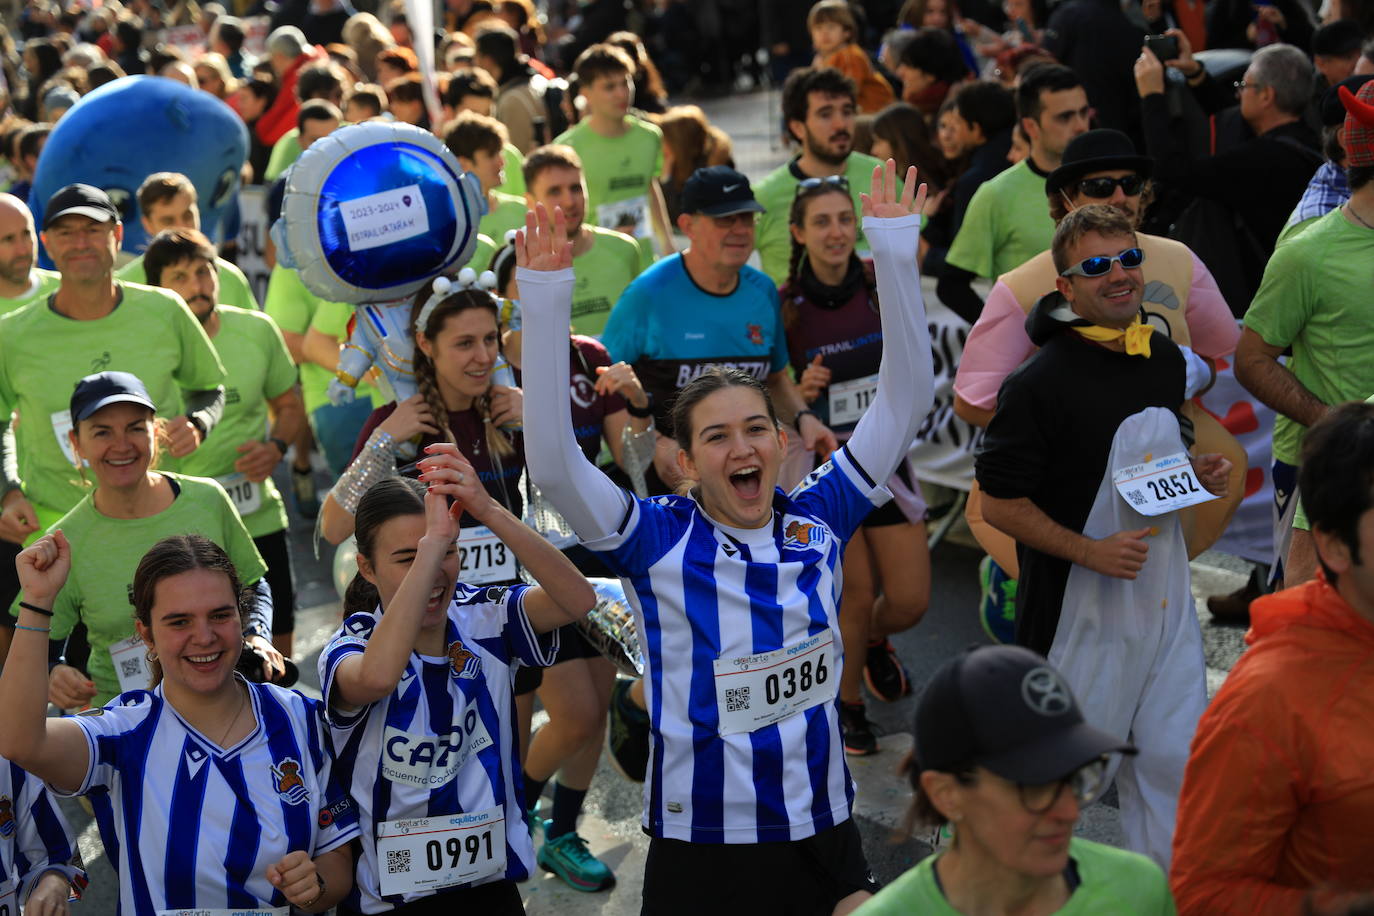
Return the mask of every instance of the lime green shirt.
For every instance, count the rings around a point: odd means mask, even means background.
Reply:
[[[220,287],[220,302],[240,308],[254,310],[258,309],[259,305],[243,272],[233,263],[217,257],[216,262]],[[144,268],[144,256],[140,255],[116,271],[116,277],[134,283],[147,284],[146,272]]]
[[[268,401],[290,391],[296,383],[296,370],[279,329],[266,313],[221,304],[217,309],[220,326],[212,341],[226,370],[226,406],[219,422],[197,451],[180,462],[182,473],[217,479],[229,494],[251,536],[257,538],[283,530],[288,524],[283,500],[271,478],[255,484],[234,470],[241,444],[265,440],[269,430]]]
[[[74,561],[68,580],[55,599],[50,638],[60,640],[68,636],[79,621],[86,624],[91,651],[87,674],[96,683],[97,695],[90,704],[99,707],[121,692],[110,651],[112,645],[135,634],[130,592],[134,572],[146,552],[160,540],[171,535],[201,534],[222,547],[233,561],[242,585],[251,586],[264,576],[267,568],[224,490],[213,480],[162,472],[181,490],[169,507],[156,515],[138,519],[118,519],[105,516],[96,509],[90,493],[57,523],[71,545]],[[10,612],[18,615],[17,599]]]
[[[86,493],[80,484],[67,433],[71,427],[69,407],[74,384],[87,374],[118,369],[136,374],[146,386],[160,417],[173,417],[184,410],[182,390],[211,390],[225,382],[224,368],[202,327],[178,295],[167,290],[118,281],[123,296],[115,309],[104,318],[81,321],[62,316],[41,300],[0,320],[0,417],[17,410],[22,420],[15,426],[19,469],[26,495],[46,522],[74,507]],[[174,463],[165,457],[164,466]]]
[[[1109,913],[1113,916],[1174,916],[1176,910],[1165,876],[1158,866],[1144,856],[1075,837],[1070,842],[1070,853],[1081,881],[1062,908],[1055,912],[1061,916],[1098,916]],[[939,856],[929,856],[889,884],[855,911],[856,916],[961,916],[950,904],[936,881],[934,865]]]
[[[491,211],[481,219],[479,226],[480,232],[491,239],[498,248],[504,246],[506,233],[511,230],[523,228],[528,207],[523,197],[519,197],[494,191],[495,205]]]
[[[1055,228],[1045,193],[1045,178],[1031,169],[1027,160],[1023,160],[981,185],[971,199],[963,221],[947,255],[947,263],[985,278],[995,279],[1050,248]]]
[[[636,239],[642,248],[641,269],[653,262],[652,231],[649,206],[654,182],[663,170],[663,134],[656,125],[627,114],[624,118],[626,132],[617,137],[607,137],[595,132],[587,120],[577,124],[556,138],[555,143],[570,145],[582,160],[587,193],[588,222],[624,233]]]
[[[479,232],[477,236],[474,251],[467,264],[479,273],[488,270],[498,247],[492,238]]]
[[[756,245],[763,271],[779,286],[786,280],[791,252],[792,240],[788,223],[790,211],[800,179],[794,160],[774,170],[753,186],[755,198],[767,211],[756,218]],[[856,214],[861,213],[860,193],[869,193],[873,170],[880,162],[874,157],[855,152],[847,157],[843,174],[848,182]],[[861,254],[869,251],[860,220],[857,227],[856,248]]]
[[[264,175],[264,184],[270,184],[278,178],[299,158],[303,151],[299,143],[299,129],[294,127],[280,137],[273,147]]]
[[[30,272],[30,285],[27,291],[17,298],[12,299],[0,298],[0,316],[14,312],[27,305],[48,295],[56,290],[60,284],[60,275],[56,272],[33,267]]]
[[[524,157],[518,148],[507,142],[503,148],[503,161],[505,177],[504,183],[498,186],[495,190],[514,196],[523,198],[526,192],[526,186],[523,174]]]
[[[1363,400],[1374,393],[1374,361],[1368,358],[1374,346],[1374,312],[1370,308],[1369,271],[1366,266],[1374,256],[1374,231],[1352,224],[1338,207],[1276,248],[1265,269],[1261,284],[1244,318],[1244,324],[1271,346],[1293,349],[1286,368],[1320,401],[1332,405],[1355,399]],[[1274,459],[1293,465],[1299,464],[1301,442],[1307,428],[1280,414],[1275,421],[1272,445]]]
[[[592,226],[596,239],[591,248],[573,260],[575,283],[572,301],[572,326],[575,333],[597,337],[603,332],[611,310],[624,290],[638,275],[641,269],[640,247],[626,234]]]

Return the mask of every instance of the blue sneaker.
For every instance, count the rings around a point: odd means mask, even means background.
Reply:
[[[993,560],[991,556],[985,556],[979,564],[979,575],[982,594],[979,607],[980,621],[985,632],[994,643],[1010,645],[1015,643],[1015,605],[1017,582],[1009,577]]]
[[[586,892],[595,892],[612,888],[616,882],[615,876],[607,866],[590,853],[585,839],[575,832],[570,832],[554,838],[547,838],[537,854],[537,861],[541,868],[556,875],[574,889]]]

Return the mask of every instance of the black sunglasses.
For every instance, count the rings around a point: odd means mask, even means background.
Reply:
[[[1135,196],[1141,193],[1146,180],[1136,173],[1117,178],[1105,177],[1099,177],[1082,179],[1078,184],[1079,191],[1087,197],[1097,199],[1107,199],[1113,195],[1117,186],[1121,188],[1124,194],[1128,196]]]

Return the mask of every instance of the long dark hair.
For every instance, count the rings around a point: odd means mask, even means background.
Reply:
[[[236,568],[224,549],[206,537],[196,534],[173,535],[160,540],[147,551],[136,568],[130,594],[136,620],[150,632],[152,628],[152,613],[157,585],[163,580],[182,573],[201,569],[225,575],[236,600],[236,606],[241,622],[246,619],[251,601],[250,592],[242,587]],[[151,686],[156,686],[162,680],[162,672],[159,662],[150,658]]]
[[[425,485],[411,478],[389,477],[378,482],[368,489],[359,502],[355,514],[355,538],[359,557],[364,557],[375,566],[375,551],[377,534],[383,524],[399,516],[424,514]],[[380,604],[380,596],[375,586],[360,574],[356,572],[345,592],[343,603],[344,618],[356,613],[373,611]]]
[[[826,193],[840,194],[852,202],[848,189],[833,182],[823,182],[805,189],[799,187],[789,212],[789,226],[803,227],[808,204]],[[806,261],[806,247],[792,234],[788,276],[785,284],[795,284],[800,280]],[[781,311],[785,329],[792,330],[799,320],[799,312],[794,296],[789,295],[782,298]],[[865,270],[864,281],[872,304],[877,303],[876,282],[871,271]],[[851,251],[851,267],[854,256]]]

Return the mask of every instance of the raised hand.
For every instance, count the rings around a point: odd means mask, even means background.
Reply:
[[[39,539],[19,553],[15,563],[24,600],[46,608],[50,607],[66,582],[71,568],[71,548],[63,532],[59,529]]]
[[[870,192],[860,194],[863,215],[884,218],[896,218],[922,212],[927,198],[927,185],[917,183],[917,169],[913,166],[908,168],[900,199],[897,194],[896,167],[895,161],[890,158],[874,168]]]
[[[464,510],[481,523],[497,505],[487,492],[474,468],[453,443],[436,443],[425,448],[425,455],[417,464],[420,480],[428,485],[430,494],[454,497],[454,504],[448,511],[456,537],[458,520]],[[428,523],[437,524],[442,520],[429,514],[430,501],[427,494],[426,502]]]
[[[648,403],[648,397],[633,368],[623,360],[610,366],[596,366],[597,377],[594,387],[597,393],[604,396],[617,392],[638,408],[644,408]]]
[[[540,203],[526,214],[525,228],[516,233],[515,244],[517,266],[539,271],[556,271],[572,266],[572,244],[567,239],[566,220],[560,207],[555,207],[551,218],[544,204]]]

